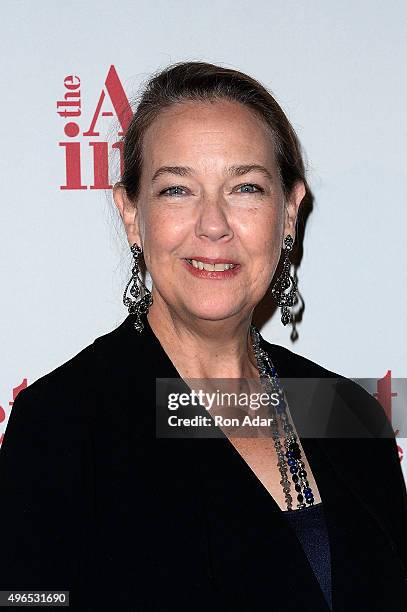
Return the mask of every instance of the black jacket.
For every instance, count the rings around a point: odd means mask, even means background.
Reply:
[[[148,324],[141,335],[134,330],[130,315],[117,329],[101,337],[64,364],[21,391],[15,400],[0,454],[1,527],[0,590],[70,590],[71,610],[174,611],[328,611],[325,601],[304,552],[276,503],[227,439],[157,439],[155,431],[155,379],[179,376]],[[333,420],[338,409],[367,433],[362,437],[349,438],[301,439],[323,501],[331,547],[333,608],[338,612],[353,610],[395,612],[407,610],[407,496],[394,438],[380,403],[353,382],[343,378],[337,408],[329,408]],[[262,341],[281,377],[325,378],[339,376],[288,349]],[[301,399],[296,396],[288,400],[294,417],[302,411]]]

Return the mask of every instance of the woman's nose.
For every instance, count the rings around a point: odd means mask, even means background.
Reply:
[[[225,203],[221,196],[204,197],[200,206],[200,211],[196,226],[196,235],[201,238],[207,238],[214,241],[225,237],[229,239],[233,237],[233,231],[229,223],[225,209]]]

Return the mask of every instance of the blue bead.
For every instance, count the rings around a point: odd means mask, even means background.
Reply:
[[[287,464],[291,466],[296,464],[296,463],[295,459],[290,459],[286,462],[289,463]]]
[[[304,493],[310,492],[308,493],[311,493],[312,492],[310,487],[306,487],[305,489],[304,487]]]
[[[291,467],[290,468],[290,472],[294,474],[297,473],[298,469],[298,468],[293,466]]]

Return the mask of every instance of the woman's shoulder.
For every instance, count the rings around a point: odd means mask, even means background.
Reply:
[[[310,379],[315,383],[312,395],[312,401],[316,406],[313,416],[328,411],[330,416],[322,421],[327,424],[326,432],[318,440],[319,446],[349,485],[364,499],[367,506],[375,512],[381,526],[385,526],[394,543],[394,546],[407,569],[407,490],[399,459],[397,443],[392,425],[379,401],[358,383],[284,347],[264,341],[264,346],[277,370],[279,377]],[[363,457],[363,464],[369,466],[369,471],[363,470],[363,478],[355,467],[359,457]],[[304,406],[303,399],[300,392],[298,414],[300,414]]]
[[[32,396],[52,394],[53,392],[68,393],[73,389],[92,387],[94,382],[112,371],[112,365],[117,364],[121,348],[121,338],[123,334],[120,333],[123,322],[113,329],[97,337],[74,355],[53,369],[41,376],[19,392],[18,396]]]
[[[353,429],[356,436],[386,438],[394,438],[394,431],[380,402],[370,393],[356,381],[326,367],[281,345],[273,344],[263,340],[263,347],[268,353],[275,367],[280,379],[298,379],[298,387],[306,390],[308,382],[313,385],[314,390],[313,395],[315,402],[320,398],[329,401],[331,406],[331,422],[333,429],[337,428],[338,437],[344,435],[345,427],[349,428],[349,438]]]
[[[104,411],[114,413],[119,420],[121,416],[119,408],[114,401],[108,402],[109,396],[114,397],[115,390],[121,386],[122,355],[123,335],[120,326],[96,338],[72,357],[31,383],[19,392],[14,400],[6,428],[1,449],[0,471],[9,463],[13,462],[17,453],[31,452],[32,457],[36,457],[43,452],[45,457],[51,454],[64,456],[67,452],[70,457],[74,449],[80,449],[83,441],[98,420],[104,417]]]
[[[27,425],[31,421],[47,427],[70,424],[81,421],[86,415],[91,416],[97,396],[110,384],[115,384],[115,377],[119,376],[121,323],[118,327],[96,338],[77,353],[50,371],[41,376],[19,392],[14,401],[7,427],[7,433],[12,430],[20,414],[24,414],[24,420]]]

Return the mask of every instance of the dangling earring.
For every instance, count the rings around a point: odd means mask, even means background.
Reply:
[[[142,248],[135,243],[130,247],[134,258],[134,262],[132,270],[132,275],[126,286],[123,295],[123,303],[128,309],[129,314],[137,316],[134,324],[135,329],[140,333],[144,330],[144,325],[141,319],[141,314],[146,314],[153,302],[151,293],[141,279],[138,258],[142,252]],[[132,300],[130,297],[126,297],[127,289],[132,282],[134,283],[130,288],[130,294],[136,299]]]
[[[282,307],[282,312],[281,321],[284,326],[291,322],[292,316],[288,307],[294,305],[296,297],[297,284],[294,278],[290,276],[290,269],[291,263],[289,257],[289,253],[291,252],[294,242],[292,236],[288,234],[285,238],[284,242],[285,246],[284,250],[285,254],[285,258],[283,264],[283,270],[272,288],[272,294],[275,299],[278,306]],[[289,292],[285,293],[288,288],[290,288]]]

